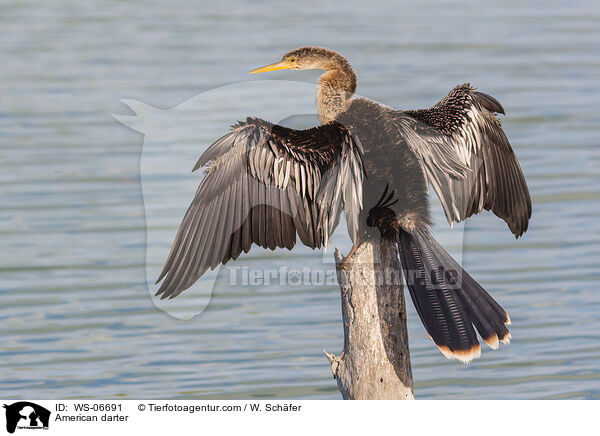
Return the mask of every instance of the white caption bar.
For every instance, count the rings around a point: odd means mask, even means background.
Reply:
[[[240,401],[149,400],[105,401],[68,400],[62,401],[30,400],[0,400],[5,405],[0,433],[7,431],[19,436],[40,435],[35,430],[45,430],[42,435],[121,435],[142,434],[146,436],[159,435],[209,434],[312,435],[342,434],[371,436],[380,432],[411,435],[429,434],[462,435],[483,432],[487,436],[501,436],[527,434],[590,434],[597,431],[597,415],[598,403],[593,401],[417,401],[395,402],[289,401],[244,400]]]

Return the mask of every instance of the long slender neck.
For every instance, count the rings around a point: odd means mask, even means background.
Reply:
[[[336,120],[337,116],[347,110],[351,99],[356,90],[357,84],[357,79],[355,74],[348,62],[342,58],[324,68],[326,71],[320,78],[317,90],[317,109],[320,122],[323,124]]]

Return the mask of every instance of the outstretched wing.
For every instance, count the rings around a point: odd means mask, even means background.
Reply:
[[[463,163],[470,169],[463,178],[457,178],[424,161],[423,155],[434,161],[442,161],[446,153],[443,149],[438,150],[438,156],[416,149],[415,153],[420,156],[429,181],[439,196],[449,223],[462,221],[484,209],[491,211],[506,222],[514,235],[519,238],[527,229],[532,210],[531,199],[525,178],[511,146],[494,113],[504,114],[504,110],[498,101],[489,95],[476,91],[467,83],[456,87],[440,102],[428,109],[402,112],[432,127],[450,138],[452,147]]]
[[[278,247],[291,249],[296,244],[296,233],[304,245],[314,248],[326,246],[338,222],[343,207],[346,215],[350,235],[354,241],[358,231],[358,216],[362,207],[362,148],[358,139],[340,124],[332,123],[305,130],[293,130],[254,117],[234,125],[231,131],[209,147],[194,166],[195,170],[209,163],[195,196],[180,225],[170,252],[157,283],[164,279],[157,293],[163,298],[174,297],[189,287],[208,270],[237,257],[243,252],[248,252],[253,244],[272,249]]]

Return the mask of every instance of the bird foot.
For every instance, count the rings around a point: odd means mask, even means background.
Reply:
[[[340,260],[342,261],[336,262],[336,267],[338,270],[346,268],[348,261],[352,255],[356,252],[357,248],[357,245],[355,244],[350,251],[347,256],[343,257],[342,258],[340,253]]]
[[[396,214],[391,208],[391,206],[398,202],[398,198],[394,200],[395,191],[389,191],[387,185],[381,197],[375,206],[370,209],[366,222],[367,226],[372,227],[377,227],[380,231],[382,237],[394,239],[398,230],[398,226],[396,218]]]

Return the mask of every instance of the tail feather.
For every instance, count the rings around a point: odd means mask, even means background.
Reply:
[[[493,348],[498,348],[498,340],[506,343],[510,341],[510,334],[506,326],[511,323],[507,314],[497,302],[465,271],[458,264],[431,236],[427,234],[429,243],[434,247],[432,251],[436,253],[436,263],[443,266],[447,270],[455,271],[458,275],[457,280],[461,280],[458,295],[467,309],[472,321],[484,341]]]
[[[400,252],[407,284],[418,314],[430,336],[444,355],[449,358],[455,358],[467,363],[480,355],[480,346],[475,330],[476,328],[483,340],[492,348],[498,348],[498,342],[508,343],[511,335],[505,325],[510,323],[508,316],[498,303],[465,271],[452,258],[427,231],[417,229],[410,233],[402,231],[400,239]]]

